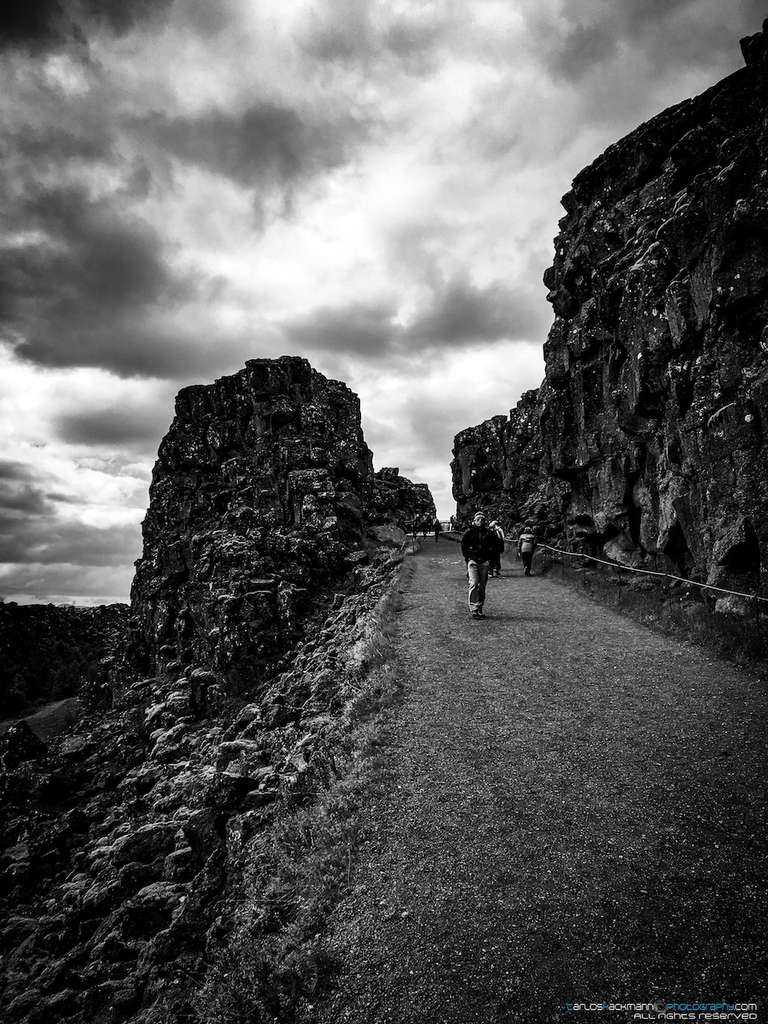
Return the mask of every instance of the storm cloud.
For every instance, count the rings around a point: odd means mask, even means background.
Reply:
[[[350,67],[358,66],[369,70],[372,64],[398,62],[409,72],[422,73],[432,67],[439,51],[459,20],[450,5],[440,2],[407,10],[396,10],[364,0],[322,0],[311,9],[306,22],[296,35],[303,52],[318,61]]]
[[[146,408],[104,407],[94,410],[68,413],[56,418],[57,435],[68,444],[98,447],[116,447],[129,450],[154,451],[169,425],[169,410],[156,405]]]
[[[510,5],[491,0],[401,0],[316,0],[304,5],[272,0],[7,0],[0,13],[0,203],[6,216],[0,248],[0,428],[7,442],[0,483],[0,585],[7,594],[91,598],[127,592],[155,449],[172,416],[174,390],[236,371],[251,356],[305,355],[321,373],[340,376],[359,394],[377,465],[397,465],[430,484],[442,514],[450,514],[450,450],[453,433],[513,406],[522,391],[541,382],[542,346],[552,316],[541,280],[561,212],[558,201],[574,176],[609,144],[661,109],[704,89],[741,64],[737,37],[758,31],[766,9],[756,0],[522,0]]]
[[[104,28],[117,35],[125,35],[141,22],[158,20],[175,0],[4,0],[0,17],[0,49],[20,48],[33,53],[59,48],[71,43],[85,43],[89,30]]]
[[[140,555],[140,540],[138,528],[134,526],[99,528],[77,522],[48,519],[44,521],[7,519],[0,512],[0,564],[23,564],[107,566],[124,566],[133,562]]]
[[[0,530],[4,521],[13,522],[22,517],[44,515],[52,510],[52,501],[45,491],[37,482],[27,466],[23,463],[2,459],[0,463]]]
[[[370,302],[354,302],[342,307],[335,308],[321,307],[297,319],[288,321],[281,325],[289,346],[297,349],[308,348],[357,355],[369,358],[387,357],[402,335],[402,329],[395,324],[396,306],[390,301],[382,300]]]
[[[423,351],[442,350],[500,341],[529,340],[542,337],[546,327],[546,306],[521,289],[518,293],[498,281],[485,286],[475,285],[465,272],[445,281],[434,282],[428,300],[423,301],[415,315],[405,322],[399,320],[397,303],[389,298],[368,303],[356,302],[339,308],[318,308],[299,318],[280,325],[288,342],[294,346],[385,361]]]
[[[330,112],[304,111],[266,99],[250,106],[240,114],[214,110],[195,116],[171,116],[159,111],[134,124],[133,129],[182,161],[200,166],[250,188],[265,183],[287,186],[344,163],[369,131],[364,120],[346,110],[333,117]]]
[[[24,463],[3,458],[0,462],[0,588],[9,595],[27,594],[29,599],[48,600],[53,599],[70,600],[88,595],[104,600],[124,599],[130,565],[140,553],[140,531],[137,523],[98,528],[81,520],[71,496],[56,492],[57,482]]]
[[[592,0],[581,4],[562,4],[551,17],[535,15],[531,23],[537,26],[548,70],[572,82],[577,82],[620,56],[625,60],[636,54],[642,54],[650,67],[666,76],[682,68],[708,67],[730,54],[733,44],[732,35],[756,31],[766,11],[760,0],[746,0],[726,6],[715,0],[626,0],[619,4],[603,0]]]
[[[0,18],[0,48],[5,49],[16,47],[29,49],[32,53],[64,42],[67,37],[67,28],[73,29],[66,16],[62,0],[6,0]]]
[[[81,188],[45,190],[28,198],[17,210],[17,232],[0,245],[0,333],[22,359],[46,367],[99,367],[123,376],[167,377],[181,379],[235,369],[249,354],[260,324],[255,317],[250,330],[218,329],[213,335],[205,327],[205,312],[219,284],[207,274],[179,271],[172,266],[173,250],[154,225],[120,206],[115,196],[93,200]],[[264,325],[261,332],[266,344],[274,332]]]
[[[407,327],[406,334],[408,340],[418,344],[454,345],[489,341],[530,339],[545,330],[546,324],[542,316],[545,311],[538,297],[528,295],[523,291],[516,292],[497,281],[485,286],[474,285],[467,275],[459,275],[444,283],[434,297],[432,307],[422,313]]]
[[[145,221],[122,212],[107,202],[90,200],[82,188],[46,190],[28,198],[17,213],[18,235],[4,243],[0,273],[0,324],[7,338],[16,338],[18,355],[43,365],[56,366],[100,365],[129,371],[136,368],[136,359],[128,355],[129,339],[119,325],[129,322],[138,334],[151,309],[179,301],[185,293],[184,283],[172,274],[163,257],[163,243],[157,232]]]

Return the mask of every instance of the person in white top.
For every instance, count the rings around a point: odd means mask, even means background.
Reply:
[[[498,521],[494,520],[489,523],[489,529],[495,533],[500,541],[499,550],[494,560],[489,564],[489,577],[501,577],[501,559],[504,549],[505,536],[503,530]]]
[[[536,538],[530,526],[526,524],[518,538],[518,543],[517,547],[519,556],[522,560],[524,568],[524,576],[532,576],[531,568],[533,555],[537,544]]]

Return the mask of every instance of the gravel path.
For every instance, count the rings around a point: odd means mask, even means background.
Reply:
[[[490,581],[485,621],[471,621],[466,610],[463,565],[456,543],[426,541],[405,598],[396,646],[406,694],[387,736],[385,782],[370,795],[350,894],[338,908],[330,943],[343,965],[336,990],[312,1015],[320,1023],[485,1024],[563,1020],[624,1022],[633,1018],[629,1011],[583,1012],[564,1009],[566,1002],[758,1001],[758,1020],[765,1020],[767,961],[765,744],[768,698],[764,684],[693,646],[666,639],[547,578],[523,578],[518,563],[505,563],[503,579]]]

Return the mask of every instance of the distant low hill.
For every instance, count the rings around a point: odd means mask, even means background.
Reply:
[[[99,664],[124,636],[127,627],[128,605],[115,604],[93,607],[81,607],[46,605],[19,605],[14,602],[2,602],[0,606],[0,719],[23,714],[39,703],[62,699],[74,694],[83,680],[94,680],[99,672]]]

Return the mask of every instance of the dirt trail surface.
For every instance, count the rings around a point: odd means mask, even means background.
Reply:
[[[693,646],[665,638],[544,577],[523,578],[518,563],[505,563],[503,579],[489,581],[485,621],[469,619],[459,546],[445,539],[425,542],[406,592],[397,641],[397,666],[404,682],[404,699],[389,730],[385,753],[386,779],[370,797],[361,821],[362,841],[349,895],[337,910],[330,945],[342,964],[336,988],[311,1014],[321,1023],[434,1024],[633,1020],[633,1012],[567,1010],[567,1002],[758,1001],[757,1020],[767,1020],[767,963],[765,743],[768,703],[765,684]]]

